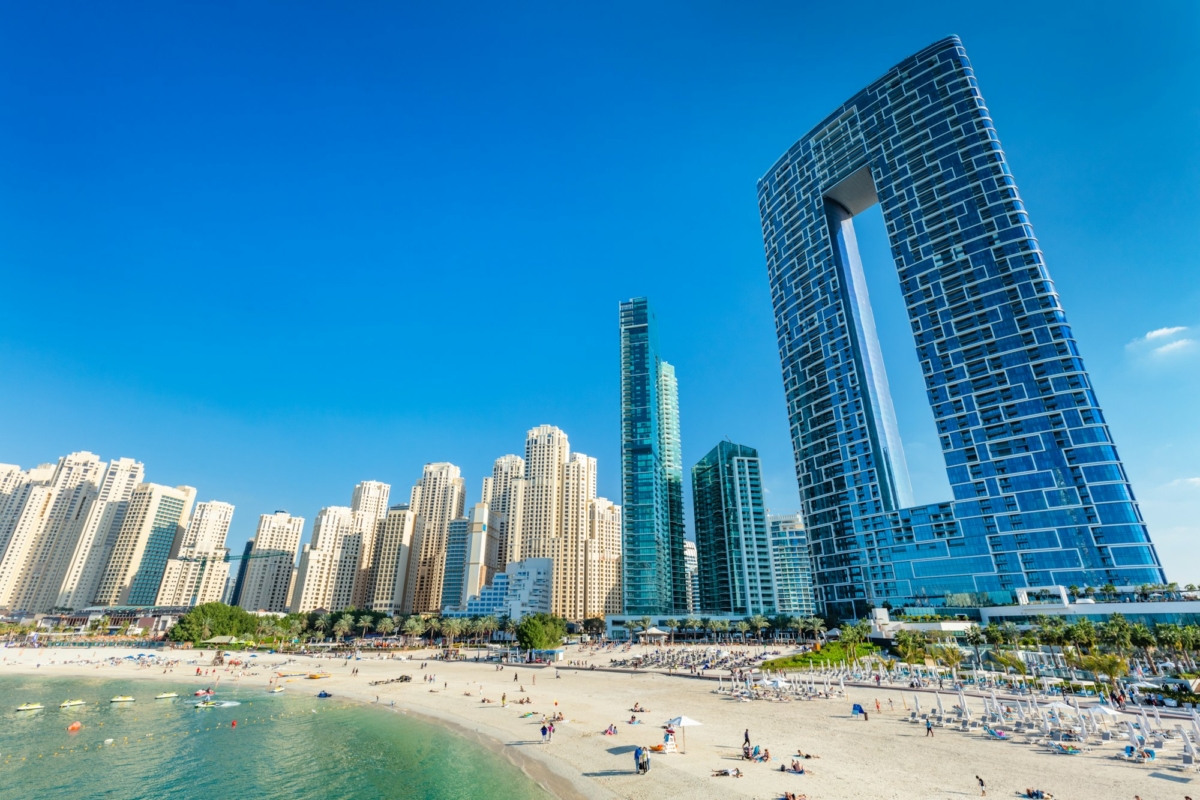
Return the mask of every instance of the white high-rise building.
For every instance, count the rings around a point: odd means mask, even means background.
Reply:
[[[290,607],[292,613],[305,613],[318,609],[338,611],[350,606],[354,579],[361,554],[361,537],[356,534],[354,511],[349,507],[323,507],[316,517],[310,542],[303,548]]]
[[[699,592],[698,583],[698,558],[696,545],[694,541],[688,540],[684,544],[685,569],[687,576],[687,608],[689,613],[695,613],[699,612],[698,605]]]
[[[588,505],[589,518],[585,558],[585,598],[584,619],[622,613],[622,531],[621,508],[604,498],[594,498]]]
[[[597,459],[570,451],[567,435],[556,426],[542,425],[528,431],[525,452],[525,475],[520,499],[514,498],[512,505],[519,508],[519,515],[510,529],[510,560],[548,558],[554,561],[552,601],[554,613],[573,621],[605,614],[614,591],[606,577],[612,570],[612,559],[620,559],[620,536],[610,537],[608,526],[613,518],[620,519],[620,508],[596,496]],[[588,567],[593,566],[600,571],[589,580]]]
[[[124,519],[134,488],[145,480],[145,465],[130,458],[119,458],[108,463],[98,495],[86,513],[58,589],[58,595],[54,605],[59,608],[80,609],[92,603],[98,590],[101,578],[109,561]]]
[[[0,608],[17,610],[14,603],[16,589],[35,544],[45,533],[51,519],[51,511],[58,492],[51,484],[56,465],[44,464],[21,473],[19,478],[8,477],[8,482],[14,486],[7,500],[7,511],[0,527]]]
[[[187,606],[221,601],[225,591],[230,569],[225,544],[234,511],[234,505],[217,501],[210,501],[197,504],[180,543],[177,554],[168,560],[155,604],[162,606]]]
[[[448,527],[451,520],[462,517],[465,503],[465,485],[458,466],[445,462],[425,464],[422,477],[412,489],[410,509],[422,519],[419,535],[414,538],[414,551],[415,563],[410,563],[408,595],[411,599],[412,613],[437,613],[440,609],[443,585]]]
[[[183,486],[173,488],[144,482],[134,489],[111,556],[102,576],[95,600],[98,605],[121,605],[152,606],[155,602],[166,565],[181,528],[189,518],[196,492],[193,487]]]
[[[767,519],[770,539],[776,601],[776,608],[779,613],[807,617],[814,616],[818,610],[814,594],[812,554],[800,513],[770,514]]]
[[[390,614],[411,613],[411,602],[407,595],[408,579],[414,539],[421,521],[406,504],[399,504],[390,508],[380,526],[375,543],[375,571],[374,592],[370,609]]]
[[[18,575],[12,598],[13,607],[33,612],[44,612],[55,608],[59,589],[87,513],[98,496],[106,466],[99,457],[89,452],[77,452],[60,458],[50,484],[56,491],[49,515],[41,532],[33,542],[25,562]]]
[[[350,606],[361,609],[367,608],[373,601],[376,568],[375,561],[375,540],[380,524],[387,514],[390,485],[376,481],[364,481],[354,487],[351,506],[354,516],[355,535],[359,537],[359,559],[352,565]]]
[[[509,559],[514,546],[519,552],[519,544],[516,526],[519,522],[524,494],[524,483],[525,461],[519,456],[509,454],[495,460],[492,475],[483,479],[482,502],[487,505],[492,513],[498,542],[498,558],[497,569],[503,570]]]
[[[249,611],[265,611],[275,613],[286,613],[289,606],[294,567],[305,521],[303,517],[293,517],[285,511],[276,511],[275,514],[262,514],[253,540],[254,544],[246,556],[248,562],[239,600],[240,606]]]

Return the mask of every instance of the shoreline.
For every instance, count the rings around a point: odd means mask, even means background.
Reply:
[[[405,653],[409,660],[365,657],[359,661],[279,654],[251,660],[253,674],[236,680],[239,687],[265,688],[277,663],[296,659],[285,671],[324,671],[333,677],[318,682],[296,677],[282,684],[292,693],[328,689],[335,697],[439,725],[505,757],[550,796],[561,800],[659,797],[669,793],[699,798],[778,797],[784,792],[806,793],[811,800],[834,800],[866,797],[908,800],[956,797],[972,791],[975,774],[983,775],[999,797],[1033,786],[1051,792],[1061,800],[1197,794],[1200,774],[1179,770],[1179,744],[1169,745],[1155,764],[1126,764],[1115,757],[1123,742],[1098,743],[1094,751],[1065,759],[1040,748],[942,729],[926,739],[924,727],[906,722],[914,693],[928,690],[846,683],[847,697],[839,700],[739,702],[714,692],[716,682],[684,674],[604,669],[595,656],[597,670],[559,666],[497,665],[492,662],[422,660],[433,651]],[[214,650],[165,650],[160,654],[181,660],[174,673],[160,670],[61,663],[77,659],[100,660],[139,652],[128,648],[93,648],[84,650],[0,648],[0,676],[171,681],[178,684],[213,685],[216,676],[195,676],[189,658],[206,670]],[[654,755],[650,774],[636,775],[631,764],[634,747],[662,741],[661,721],[683,714],[703,723],[685,730],[685,754]],[[776,756],[770,764],[751,764],[740,759],[743,729]],[[819,755],[821,760],[805,762],[806,776],[779,773],[799,749]],[[540,739],[541,715],[558,711],[566,716],[548,745]],[[871,708],[869,723],[849,714],[852,702]],[[736,767],[746,775],[741,779],[711,776],[713,770]],[[637,701],[650,710],[630,726],[629,708]],[[370,686],[369,681],[390,679],[409,674],[412,682]],[[514,705],[517,698],[530,698],[528,719]],[[231,671],[216,667],[225,686],[235,679]],[[600,733],[609,723],[618,726],[616,737]],[[979,695],[967,693],[977,710]]]

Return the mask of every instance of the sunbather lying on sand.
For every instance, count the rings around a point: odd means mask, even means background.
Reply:
[[[744,775],[739,768],[735,768],[731,769],[722,769],[714,770],[712,776],[715,777],[722,777],[724,776],[740,778]]]

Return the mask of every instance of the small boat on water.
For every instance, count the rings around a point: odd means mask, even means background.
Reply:
[[[319,698],[329,698],[333,696],[332,694],[324,690],[323,690],[316,696]]]
[[[26,703],[17,707],[16,711],[34,711],[43,709],[45,707],[39,703]]]
[[[119,703],[130,703],[135,702],[135,698],[131,696],[115,696],[109,702],[114,704]]]
[[[268,693],[282,693],[285,689],[281,686],[275,686],[268,691]]]
[[[197,709],[205,709],[216,708],[220,706],[218,702],[211,700],[205,700],[198,703],[196,703],[194,707]]]
[[[164,692],[156,695],[155,700],[161,700],[177,698],[179,695],[173,692]]]
[[[198,697],[207,696],[211,696],[216,693],[211,689],[202,689],[194,692],[194,696]]]
[[[66,700],[60,704],[60,708],[64,709],[79,706],[85,705],[86,701],[79,699],[74,700]]]
[[[320,679],[329,678],[332,676],[328,673],[309,673],[306,678],[315,680]]]

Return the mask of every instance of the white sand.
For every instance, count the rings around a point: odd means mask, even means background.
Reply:
[[[987,740],[980,734],[939,730],[928,739],[922,726],[903,721],[903,699],[912,704],[911,692],[849,687],[847,700],[741,703],[713,693],[715,682],[649,672],[632,674],[562,669],[558,680],[553,667],[506,666],[501,672],[491,663],[454,663],[386,660],[338,661],[300,657],[298,669],[329,671],[334,677],[320,681],[293,679],[284,684],[288,692],[314,694],[324,688],[338,697],[395,706],[395,711],[437,719],[504,752],[536,780],[559,797],[697,798],[740,796],[777,799],[785,791],[807,794],[810,800],[893,798],[897,800],[980,796],[974,775],[985,778],[989,797],[1013,798],[1027,787],[1039,787],[1064,800],[1181,798],[1200,795],[1197,773],[1179,770],[1179,744],[1169,743],[1158,764],[1126,764],[1115,757],[1125,744],[1113,740],[1079,756],[1056,755],[1030,745]],[[98,668],[62,662],[122,655],[137,651],[99,648],[90,650],[0,650],[0,678],[37,672],[40,676],[138,678],[213,685],[214,677],[192,677],[195,668],[181,665],[172,674],[128,665]],[[683,714],[704,724],[687,729],[685,754],[654,755],[649,775],[634,774],[632,748],[662,742],[662,722]],[[774,759],[770,765],[740,761],[743,730],[749,728],[752,742],[769,749]],[[794,755],[797,747],[821,757],[803,762],[812,775],[780,774],[778,764]],[[552,743],[541,744],[541,715],[555,712],[554,700],[570,722],[557,725]],[[259,675],[240,678],[240,686],[266,686],[271,671],[260,668]],[[368,682],[411,673],[414,681],[371,688]],[[634,701],[649,709],[638,727],[627,724]],[[740,767],[746,778],[710,777],[713,769]],[[870,722],[852,719],[849,707],[856,702],[870,709]],[[198,657],[198,651],[162,651],[185,661]],[[422,679],[426,674],[437,674],[436,693]],[[618,725],[618,736],[601,735],[610,722]],[[263,665],[280,662],[283,656],[259,656]],[[221,669],[221,685],[229,685],[235,675]],[[480,683],[495,704],[481,704]],[[932,695],[921,695],[924,710],[934,707]],[[513,705],[521,696],[534,699],[532,706]],[[873,711],[876,697],[883,703],[883,714]],[[509,706],[501,708],[501,693],[508,693]],[[528,709],[538,712],[534,718],[519,718]],[[600,667],[608,655],[590,659]],[[886,710],[889,696],[897,710]],[[214,651],[205,650],[205,664]]]

